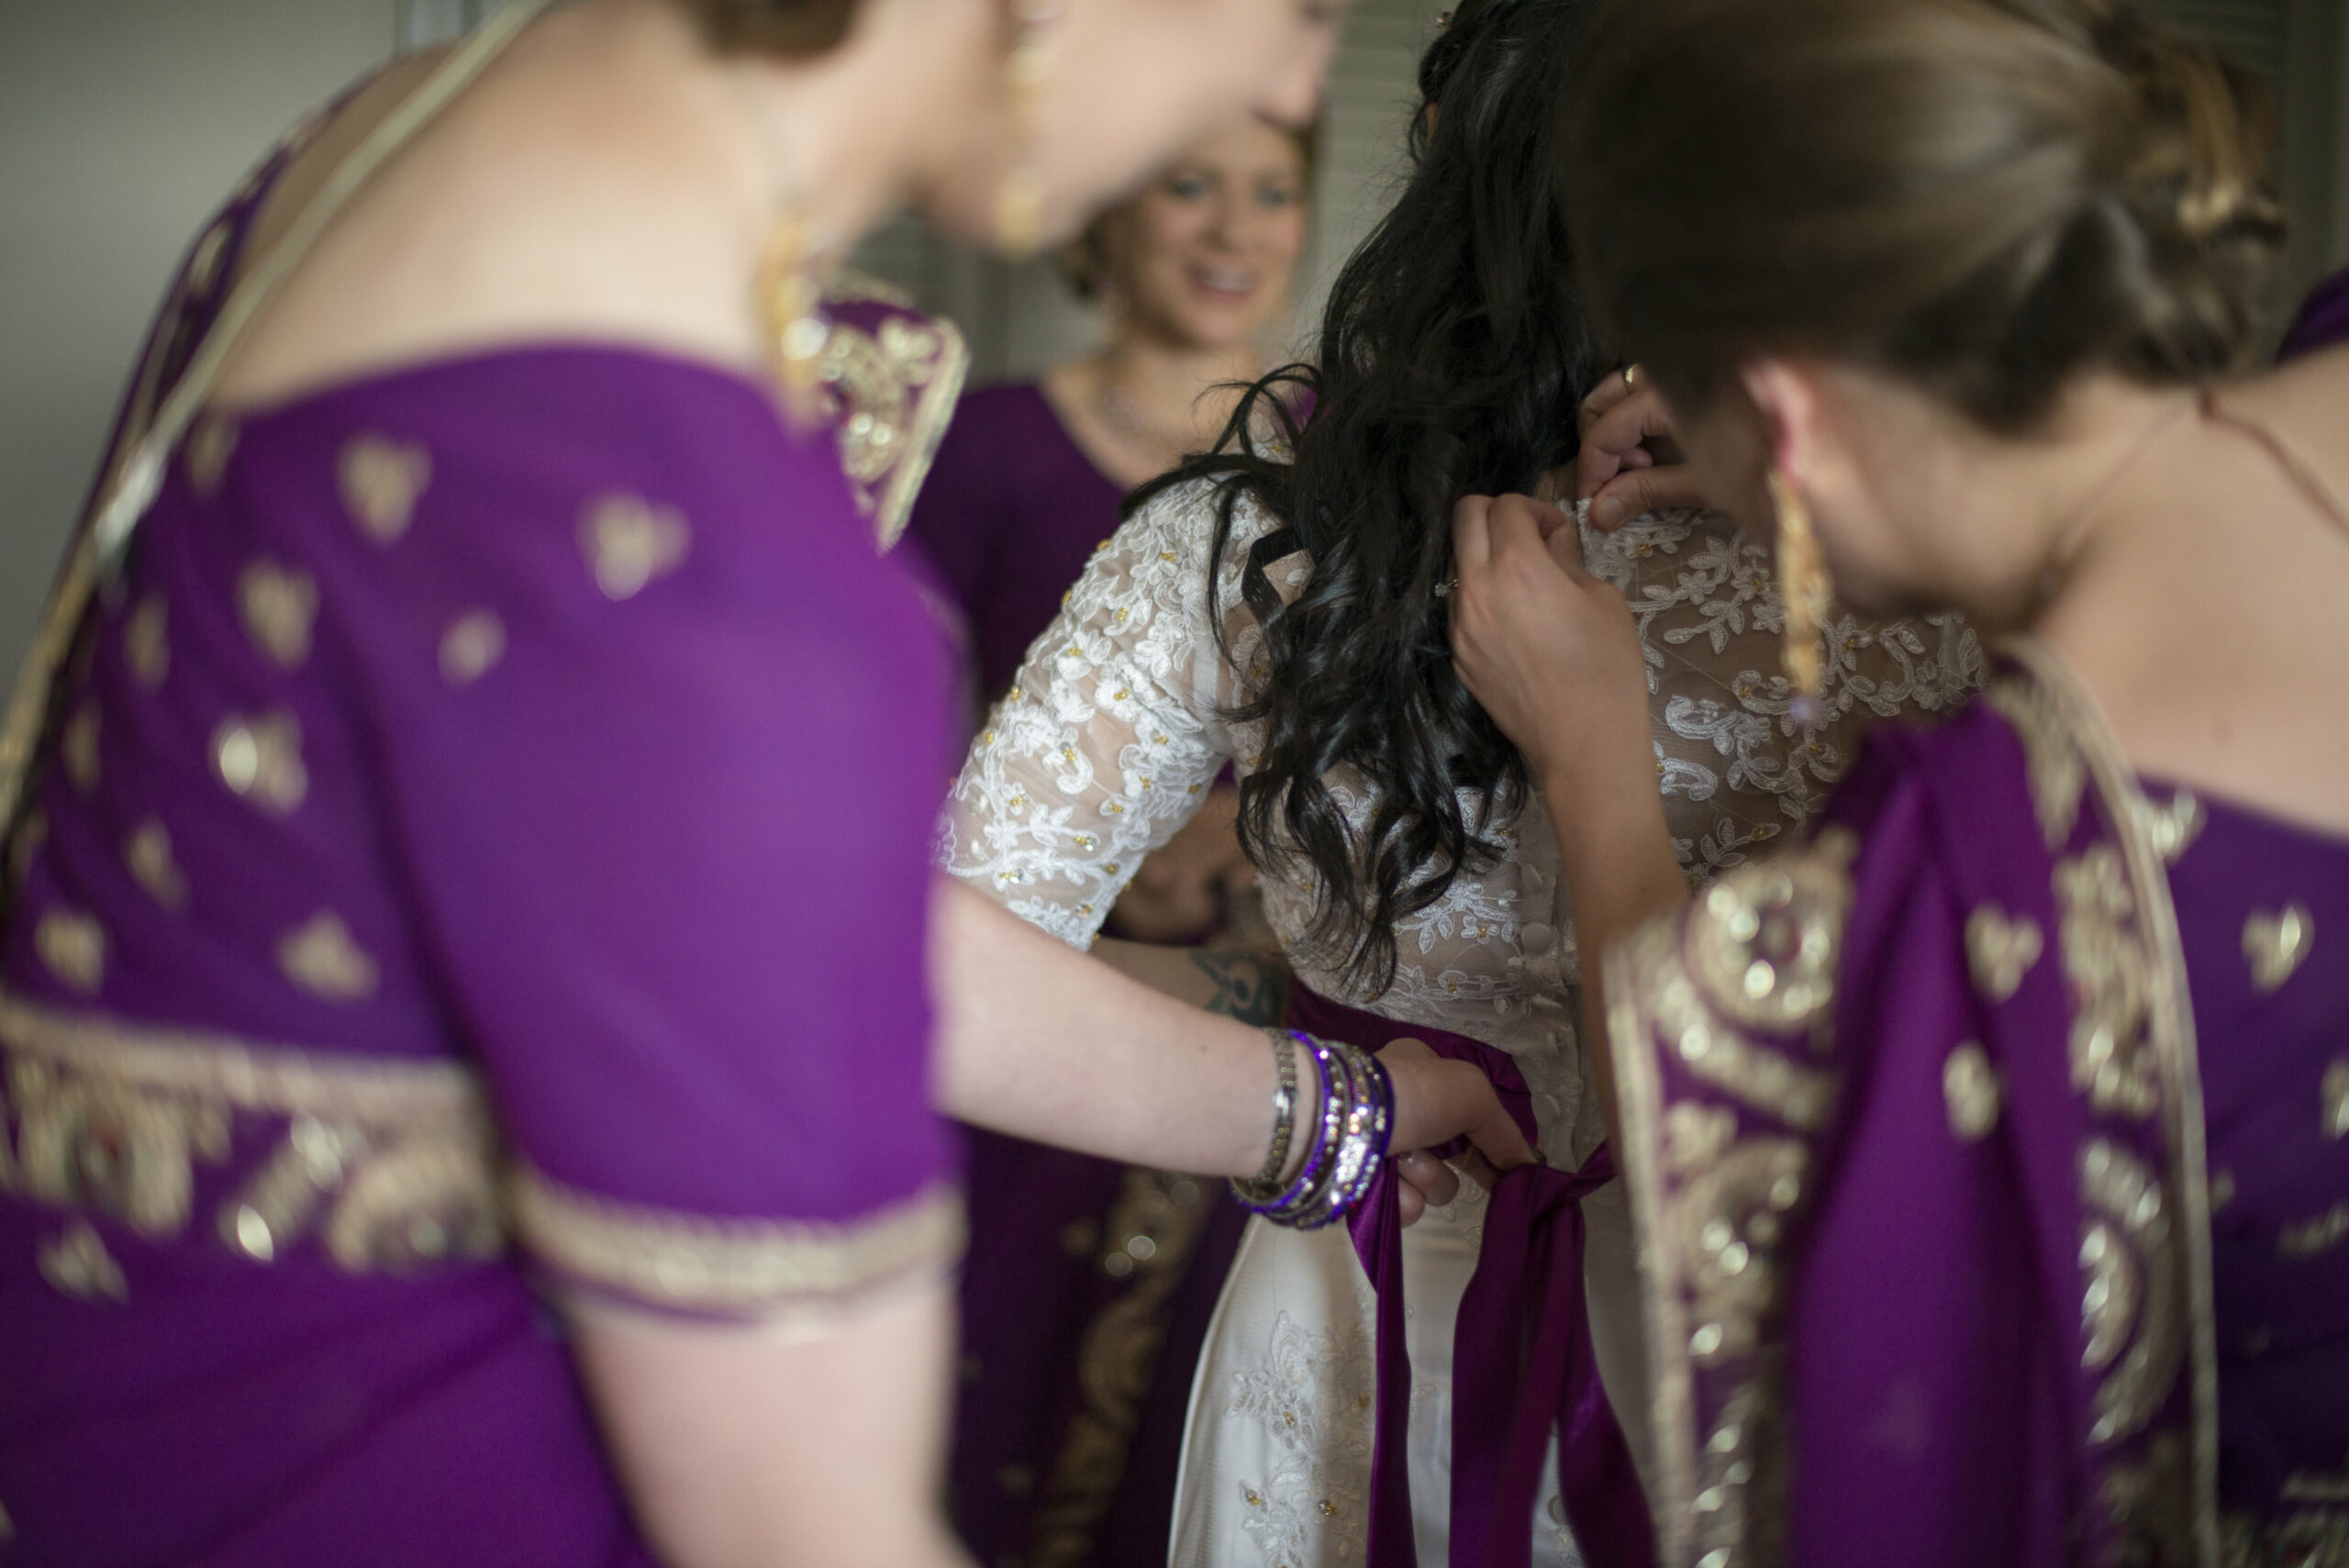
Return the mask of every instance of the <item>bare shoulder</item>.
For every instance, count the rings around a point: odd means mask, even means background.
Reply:
[[[759,362],[758,327],[724,195],[725,158],[712,155],[706,106],[658,62],[596,50],[559,31],[573,20],[561,12],[539,22],[352,198],[258,318],[220,380],[222,401],[247,405],[282,400],[355,375],[515,342],[562,339],[629,341],[751,367]],[[442,57],[428,53],[399,62],[348,102],[286,171],[261,216],[248,265],[284,235],[354,150],[428,80]]]
[[[2349,344],[2337,344],[2282,365],[2226,392],[2228,406],[2263,422],[2291,445],[2299,456],[2332,484],[2336,494],[2349,495],[2349,448],[2340,439],[2340,432],[2349,426]]]

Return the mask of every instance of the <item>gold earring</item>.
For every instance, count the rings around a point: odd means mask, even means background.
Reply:
[[[824,415],[822,358],[830,334],[821,310],[822,289],[811,262],[810,225],[804,215],[791,210],[777,221],[762,256],[758,290],[776,372],[789,416],[802,429],[820,423]]]
[[[1788,713],[1804,728],[1817,729],[1824,721],[1824,676],[1823,628],[1831,605],[1832,582],[1823,562],[1806,500],[1794,484],[1774,469],[1766,478],[1776,518],[1776,561],[1784,608],[1783,661],[1794,694]]]
[[[1005,65],[1006,128],[1010,144],[1009,163],[996,194],[994,217],[997,250],[1014,260],[1025,260],[1041,248],[1044,192],[1036,160],[1041,87],[1048,72],[1051,24],[1060,16],[1059,0],[1012,0],[1011,37]]]

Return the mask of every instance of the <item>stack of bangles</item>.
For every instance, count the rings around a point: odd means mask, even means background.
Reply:
[[[1394,1116],[1394,1094],[1388,1071],[1370,1051],[1349,1044],[1325,1042],[1298,1031],[1269,1030],[1280,1075],[1274,1098],[1275,1126],[1266,1164],[1253,1179],[1234,1179],[1230,1184],[1244,1207],[1277,1224],[1299,1229],[1319,1229],[1344,1218],[1369,1193],[1386,1162]],[[1297,1138],[1299,1077],[1297,1061],[1300,1047],[1315,1064],[1319,1094],[1318,1110],[1308,1123],[1313,1139],[1295,1178],[1285,1185],[1280,1182]]]

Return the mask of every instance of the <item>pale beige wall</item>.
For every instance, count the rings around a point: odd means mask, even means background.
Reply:
[[[395,38],[395,0],[0,0],[0,667],[11,680],[70,524],[89,482],[122,380],[169,272],[205,215],[226,195],[244,168],[305,110],[388,55]]]

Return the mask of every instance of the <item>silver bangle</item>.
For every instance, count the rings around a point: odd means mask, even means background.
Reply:
[[[1277,1080],[1273,1097],[1274,1127],[1264,1165],[1246,1185],[1275,1195],[1293,1144],[1298,1078],[1297,1064],[1297,1038],[1288,1030],[1266,1029],[1275,1058]]]

